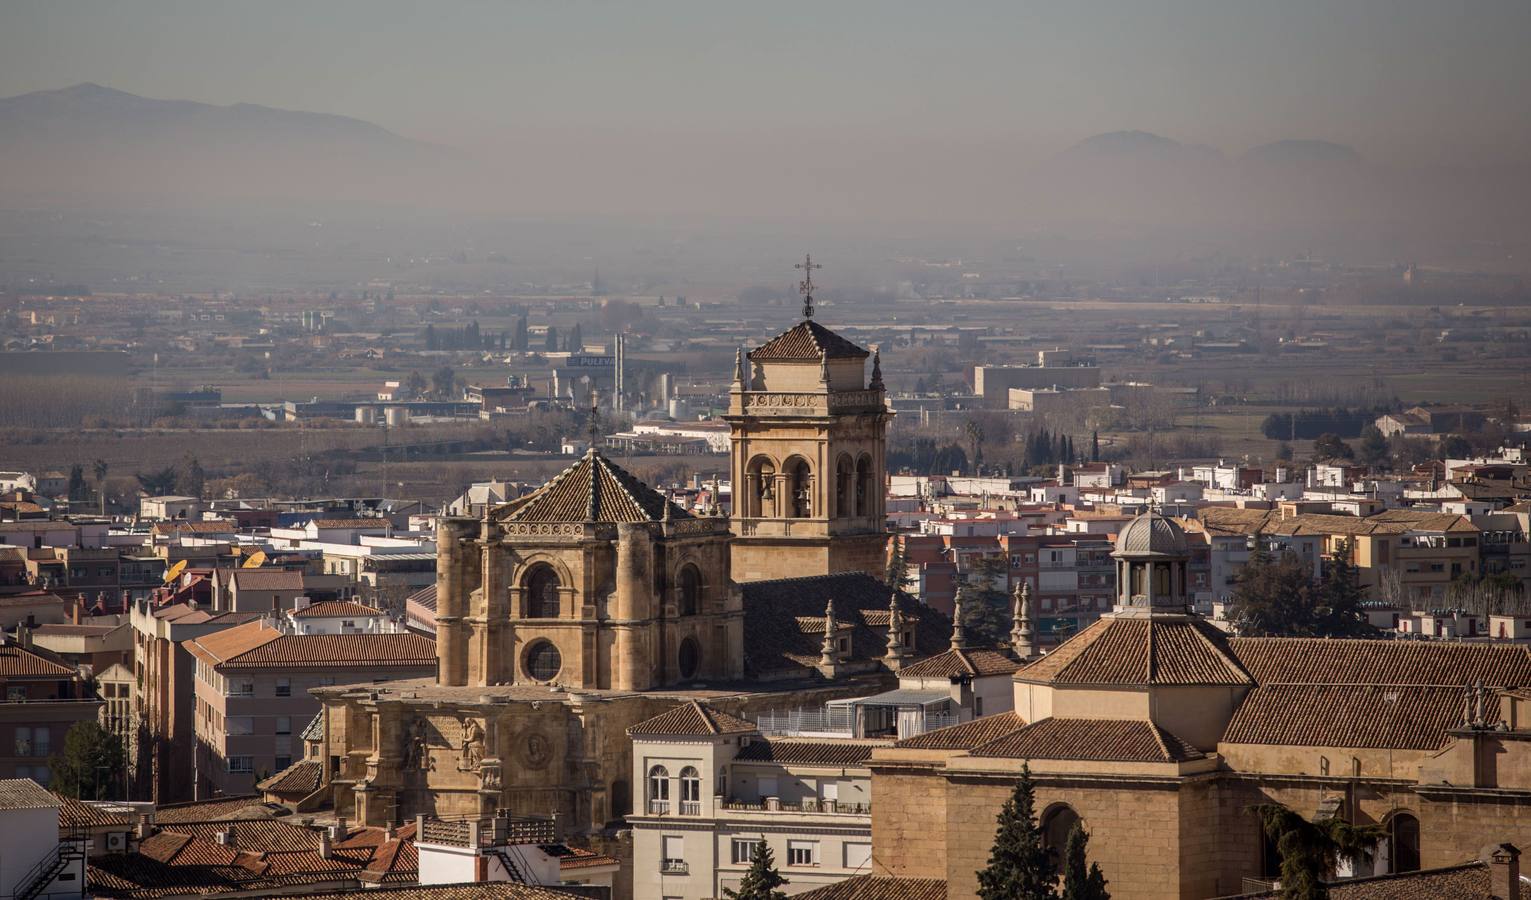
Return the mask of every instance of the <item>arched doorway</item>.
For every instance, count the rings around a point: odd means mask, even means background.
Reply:
[[[1404,873],[1418,871],[1420,867],[1420,827],[1418,818],[1409,812],[1399,812],[1389,817],[1387,830],[1389,842],[1390,873]]]

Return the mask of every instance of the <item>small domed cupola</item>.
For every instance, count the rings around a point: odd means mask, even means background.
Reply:
[[[1185,614],[1188,606],[1187,569],[1190,556],[1186,535],[1180,526],[1171,519],[1152,510],[1136,517],[1119,533],[1112,556],[1117,560],[1118,596],[1114,611],[1118,615],[1139,615],[1156,613]]]

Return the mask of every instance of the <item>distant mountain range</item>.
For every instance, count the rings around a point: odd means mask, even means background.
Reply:
[[[338,115],[278,109],[247,103],[220,106],[191,101],[148,98],[91,83],[83,83],[68,88],[36,92],[0,99],[0,143],[11,144],[44,141],[166,142],[216,144],[296,142],[367,148],[402,155],[430,156],[444,152],[443,148],[407,139],[377,125],[357,119]]]
[[[1141,131],[1117,131],[1100,134],[1084,139],[1059,154],[1056,160],[1063,162],[1110,162],[1133,161],[1159,163],[1184,163],[1204,165],[1228,161],[1222,152],[1215,148],[1199,144],[1185,144],[1153,133]],[[1363,158],[1352,147],[1327,141],[1287,139],[1260,145],[1249,150],[1232,162],[1252,165],[1361,164]]]

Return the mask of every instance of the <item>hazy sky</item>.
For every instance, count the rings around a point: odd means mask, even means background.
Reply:
[[[1395,162],[1500,162],[1531,158],[1531,3],[1427,0],[1132,2],[748,2],[494,2],[121,0],[6,0],[0,8],[0,96],[91,81],[136,93],[222,104],[242,101],[361,117],[415,138],[512,156],[521,145],[579,155],[580,148],[613,141],[662,153],[666,144],[724,156],[743,147],[815,148],[839,160],[903,153],[960,165],[966,154],[1013,154],[1019,160],[1050,153],[1095,132],[1139,128],[1237,153],[1264,141],[1293,137],[1349,142],[1373,160]]]

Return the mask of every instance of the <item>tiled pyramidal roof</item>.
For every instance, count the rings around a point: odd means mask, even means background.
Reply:
[[[1017,678],[1028,681],[1061,684],[1200,684],[1249,685],[1255,682],[1231,650],[1225,635],[1214,627],[1195,619],[1146,619],[1105,617],[1095,622],[1043,658],[1019,670]]]
[[[666,517],[666,506],[671,519],[691,518],[690,514],[593,449],[579,460],[532,493],[500,508],[496,515],[499,521],[525,523],[574,523],[592,521],[600,523],[626,524],[659,521]]]
[[[758,728],[755,724],[697,701],[691,701],[633,726],[628,729],[629,735],[646,735],[659,736],[682,735],[697,736],[755,732]]]
[[[753,361],[818,361],[822,357],[830,359],[864,359],[870,355],[868,351],[812,320],[805,320],[769,340],[748,354],[748,358]]]

